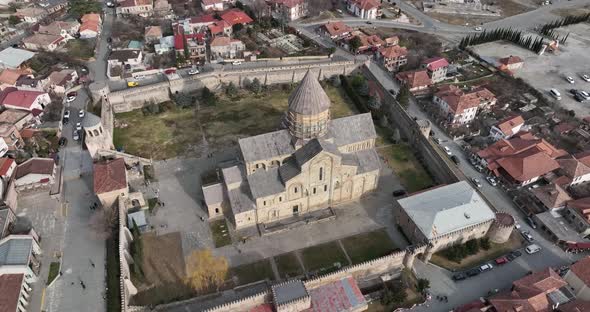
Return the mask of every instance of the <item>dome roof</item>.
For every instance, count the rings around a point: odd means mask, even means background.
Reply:
[[[288,101],[289,105],[289,112],[292,112],[304,115],[315,115],[323,112],[329,109],[330,105],[330,100],[318,81],[309,70],[301,82],[290,96]]]

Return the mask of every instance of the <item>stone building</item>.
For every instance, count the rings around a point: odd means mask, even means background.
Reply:
[[[474,188],[467,181],[461,181],[453,184],[442,186],[407,197],[398,201],[394,205],[394,215],[396,220],[404,233],[413,244],[429,244],[423,256],[426,262],[435,252],[472,239],[478,239],[489,235],[494,242],[504,243],[509,236],[514,226],[514,220],[509,214],[503,213],[495,214]]]
[[[114,146],[112,142],[112,137],[108,131],[104,131],[102,123],[101,118],[91,113],[87,113],[83,121],[83,128],[85,133],[84,138],[85,144],[92,158],[98,158],[98,152],[102,150],[115,150]]]
[[[362,114],[330,120],[330,100],[313,74],[309,71],[289,98],[289,107],[282,124],[285,129],[238,140],[242,156],[239,164],[225,167],[219,171],[223,181],[203,186],[205,201],[211,218],[221,216],[225,210],[238,229],[274,222],[325,209],[340,203],[360,198],[363,195],[376,189],[379,175],[379,158],[374,149],[376,134],[370,114]]]
[[[117,158],[117,159],[94,163],[93,185],[94,193],[96,194],[104,208],[111,208],[112,206],[117,200],[119,196],[124,197],[129,196],[129,189],[127,181],[127,173],[124,158]]]

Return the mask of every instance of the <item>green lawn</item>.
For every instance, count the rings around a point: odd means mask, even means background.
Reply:
[[[281,278],[290,278],[301,275],[304,273],[294,253],[288,253],[274,257],[275,262]]]
[[[308,272],[314,271],[322,269],[327,269],[325,270],[333,269],[336,263],[340,263],[340,266],[345,266],[349,264],[342,250],[337,242],[331,242],[307,248],[302,251],[301,254],[304,265]]]
[[[357,264],[366,261],[381,257],[391,253],[395,248],[395,246],[384,228],[376,231],[361,234],[343,239],[342,243],[353,264]]]
[[[384,157],[388,165],[399,177],[402,183],[408,192],[411,193],[425,189],[433,185],[434,183],[431,177],[421,164],[416,158],[410,146],[406,144],[396,144],[389,146],[385,146],[378,149],[379,154]]]
[[[68,51],[69,55],[75,58],[88,59],[94,56],[94,49],[95,47],[94,40],[75,39],[73,40],[69,40],[65,46]]]
[[[230,275],[234,276],[238,278],[238,285],[241,285],[255,282],[266,279],[274,280],[274,276],[271,265],[269,259],[265,259],[258,262],[253,263],[240,266],[236,267],[230,269]]]
[[[231,244],[231,237],[229,233],[228,227],[225,219],[221,219],[210,222],[210,229],[213,237],[214,243],[216,248],[218,248]]]
[[[48,285],[59,275],[60,267],[60,262],[51,262],[49,270],[48,279],[46,285]]]

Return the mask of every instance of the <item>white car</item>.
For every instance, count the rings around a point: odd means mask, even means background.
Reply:
[[[487,263],[488,264],[485,264],[481,266],[480,267],[480,271],[483,272],[488,271],[493,269],[493,266],[491,264]]]
[[[79,122],[77,123],[76,124],[76,125],[75,129],[78,130],[82,130],[82,127],[80,122]]]
[[[74,130],[73,135],[73,140],[78,141],[80,139],[78,131]]]
[[[474,28],[476,32],[477,31],[479,32],[482,31],[482,27],[478,26]]]
[[[488,176],[487,178],[486,176],[486,179],[490,185],[494,186],[498,185],[497,184],[496,180],[492,177]]]
[[[66,98],[66,102],[69,103],[73,102],[76,98],[76,96],[68,95]]]
[[[114,3],[109,1],[109,2],[106,3],[107,7],[111,8],[115,7],[115,4]]]
[[[200,73],[198,69],[194,68],[193,68],[188,71],[188,75],[195,75]]]
[[[450,156],[451,154],[452,156],[452,153],[450,149],[446,146],[442,147],[444,148],[446,154]]]
[[[473,183],[479,188],[483,187],[482,186],[482,185],[479,180],[480,179],[474,178],[472,178]]]
[[[521,226],[515,219],[515,227],[518,231],[521,227]]]
[[[84,118],[85,115],[85,111],[84,110],[80,110],[79,112],[79,116],[80,118]]]
[[[542,248],[539,246],[535,244],[531,244],[525,248],[526,253],[531,254],[537,253],[537,252],[541,251]]]
[[[68,110],[67,109],[64,113],[64,114],[63,118],[65,119],[69,119],[70,117],[70,111]]]
[[[240,61],[234,61],[233,60],[232,65],[240,65],[243,63]]]
[[[587,74],[583,74],[581,77],[584,81],[589,82],[590,82],[590,75]]]
[[[567,75],[566,79],[570,84],[574,84],[575,82],[573,78],[574,77],[568,76]]]

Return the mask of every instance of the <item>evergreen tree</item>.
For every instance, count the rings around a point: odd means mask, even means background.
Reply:
[[[249,89],[256,94],[260,93],[262,89],[261,83],[259,79],[258,78],[254,78],[254,79],[251,84],[250,83]]]

